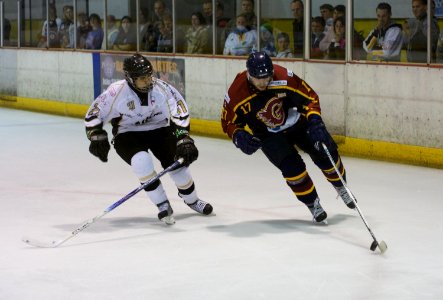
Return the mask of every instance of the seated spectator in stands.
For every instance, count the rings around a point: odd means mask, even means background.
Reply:
[[[428,26],[429,23],[427,19],[427,0],[412,0],[412,11],[415,17],[407,20],[403,26],[403,32],[404,44],[407,48],[407,56],[408,62],[420,62],[424,63],[427,62],[427,48]],[[435,53],[437,46],[439,34],[440,30],[436,18],[432,17],[431,20],[431,62],[435,62]]]
[[[166,6],[165,2],[162,0],[157,0],[154,2],[154,6],[153,8],[154,12],[151,23],[156,29],[157,31],[165,16],[171,16],[171,12],[170,11]]]
[[[304,5],[302,0],[293,0],[291,3],[291,9],[294,19],[292,23],[293,37],[294,57],[303,58],[304,50]]]
[[[45,47],[56,48],[60,47],[60,42],[59,31],[62,23],[61,19],[57,17],[56,9],[55,5],[49,5],[48,10],[48,19],[44,21],[41,33],[41,36],[39,41],[37,47]]]
[[[66,4],[63,8],[63,14],[62,23],[60,27],[59,33],[60,39],[60,46],[63,48],[74,48],[74,34],[75,28],[73,20],[73,6],[67,5]]]
[[[205,23],[209,26],[211,26],[213,22],[213,13],[212,0],[204,0],[204,1],[202,5],[202,14],[205,20]]]
[[[218,1],[217,0],[216,11],[216,23],[217,27],[222,28],[226,28],[227,25],[230,20],[230,18],[224,16],[224,6],[222,2]]]
[[[292,58],[294,57],[289,46],[290,41],[288,33],[282,32],[277,35],[277,46],[278,52],[276,56],[278,58]]]
[[[377,21],[377,26],[369,34],[363,42],[363,48],[367,53],[372,54],[372,60],[393,61],[400,61],[400,55],[403,44],[402,27],[400,24],[394,23],[391,19],[392,13],[391,6],[387,3],[379,3],[376,9]]]
[[[334,22],[334,31],[335,35],[327,51],[327,59],[336,60],[344,60],[345,58],[346,45],[345,36],[345,18],[343,17],[338,17]]]
[[[152,23],[150,22],[149,17],[149,10],[146,8],[140,8],[139,13],[139,23],[140,27],[139,31],[140,39],[140,49],[145,50],[143,51],[153,52],[157,51],[157,41],[159,33]]]
[[[241,3],[241,10],[242,14],[244,14],[246,18],[247,26],[251,29],[256,29],[257,27],[257,17],[255,13],[255,7],[254,0],[242,0]]]
[[[198,53],[200,54],[204,53],[208,53],[208,28],[206,24],[205,18],[203,17],[202,13],[198,12],[194,12],[191,16],[191,27],[187,31],[185,35],[186,43],[187,47],[185,52],[190,54],[194,54]]]
[[[241,0],[241,4],[240,13],[236,16],[241,15],[245,16],[246,21],[245,26],[249,30],[254,29],[254,31],[257,27],[257,17],[255,13],[254,4],[254,0]],[[232,18],[228,23],[225,29],[225,39],[226,41],[228,35],[234,30],[236,29],[237,18]]]
[[[86,47],[86,39],[88,34],[92,29],[89,22],[89,18],[86,13],[82,12],[78,14],[77,21],[77,48],[80,49],[85,49]]]
[[[437,45],[437,50],[436,55],[437,63],[443,63],[443,30],[440,34],[440,36]]]
[[[101,49],[104,37],[104,32],[101,26],[101,21],[100,16],[94,13],[90,15],[89,20],[92,30],[88,32],[86,39],[86,49],[94,49],[96,50]]]
[[[119,28],[119,32],[116,39],[113,49],[115,50],[132,51],[136,50],[137,40],[137,31],[135,27],[132,22],[132,18],[128,16],[125,16],[121,19],[121,23]]]
[[[325,3],[327,4],[322,4],[320,7],[320,13],[323,18],[325,21],[325,31],[329,30],[329,28],[332,28],[333,30],[334,16],[334,8],[331,4]]]
[[[216,12],[216,21],[217,29],[216,27],[217,41],[216,39],[217,45],[217,54],[222,54],[223,52],[224,46],[228,33],[225,33],[227,27],[229,22],[230,22],[230,18],[224,16],[224,5],[219,1],[217,1]]]
[[[326,52],[335,36],[334,27],[333,25],[336,18],[341,17],[345,18],[346,9],[344,5],[338,5],[334,8],[328,4],[325,4],[325,7],[320,11],[324,11],[323,12],[322,16],[325,21],[324,32],[325,33],[324,37],[320,42],[319,47],[321,51]],[[329,18],[329,8],[333,9],[332,10],[332,16],[333,17]],[[332,24],[328,26],[328,24],[325,18],[325,15],[331,23]]]
[[[266,52],[269,56],[274,57],[276,56],[276,52],[275,41],[273,33],[273,29],[271,25],[267,23],[266,23],[260,26],[260,35],[261,51],[262,51]]]
[[[225,47],[223,53],[225,55],[247,55],[251,53],[252,49],[256,44],[257,38],[257,34],[255,30],[251,30],[247,28],[247,20],[246,15],[242,14],[236,17],[236,27],[228,36],[225,43]]]
[[[4,18],[3,27],[3,42],[5,46],[9,46],[10,44],[10,38],[11,28],[11,24],[9,20],[10,19]]]
[[[311,24],[311,49],[310,58],[311,58],[317,59],[324,58],[324,52],[320,50],[320,42],[324,39],[325,35],[324,31],[325,25],[324,17],[323,19],[321,16],[317,16],[312,19]]]
[[[157,42],[157,52],[163,52],[172,53],[173,49],[173,40],[172,42],[173,34],[172,27],[173,21],[172,23],[172,18],[170,15],[166,15],[163,19],[159,26],[159,34]]]
[[[105,45],[105,40],[103,40],[102,47],[102,49],[108,49],[112,49],[119,31],[118,27],[116,24],[116,20],[114,15],[108,15],[107,18],[107,25],[106,23],[107,29],[107,39],[108,47],[106,48]]]

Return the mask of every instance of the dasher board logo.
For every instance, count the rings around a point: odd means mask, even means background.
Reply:
[[[185,97],[185,64],[184,59],[170,58],[160,58],[145,56],[152,64],[154,71],[153,76],[162,80],[172,85]],[[123,68],[124,59],[125,59],[131,55],[111,54],[104,53],[100,55],[101,79],[101,92],[105,90],[113,83],[120,80],[125,79]]]

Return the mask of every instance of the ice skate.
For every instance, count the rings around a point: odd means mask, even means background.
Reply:
[[[318,198],[316,198],[313,204],[307,206],[313,216],[313,222],[318,223],[322,223],[327,224],[326,217],[327,219],[327,214],[324,210],[320,204],[320,199]]]
[[[164,222],[168,225],[172,225],[175,224],[175,220],[173,216],[172,217],[173,211],[169,201],[167,200],[159,204],[157,204],[158,209],[159,208],[158,219]]]
[[[335,187],[336,190],[338,194],[346,205],[350,208],[353,209],[355,208],[355,204],[351,197],[344,186],[340,186],[342,187]]]
[[[202,200],[198,199],[196,201],[190,204],[185,202],[190,208],[199,213],[204,215],[208,215],[212,213],[213,209],[213,207],[208,203]]]

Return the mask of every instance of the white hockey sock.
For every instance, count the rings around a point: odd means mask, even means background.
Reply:
[[[186,195],[179,193],[180,197],[188,204],[191,204],[198,200],[198,198],[196,190],[194,189],[192,193],[187,195]]]
[[[167,200],[167,197],[163,187],[161,183],[160,184],[155,190],[151,191],[146,191],[146,193],[151,201],[153,203],[156,205]]]
[[[148,152],[144,151],[140,151],[133,156],[131,160],[131,167],[133,171],[139,179],[141,183],[147,182],[150,179],[157,175],[156,174],[151,156]],[[168,199],[161,183],[161,181],[159,185],[156,189],[146,192],[151,201],[156,205]]]
[[[193,186],[194,182],[190,173],[187,167],[183,167],[168,173],[174,182],[178,189],[183,190],[189,189],[189,188]],[[194,189],[190,194],[186,195],[180,193],[180,195],[186,203],[190,204],[196,202],[194,201],[198,200],[198,196],[195,187]]]

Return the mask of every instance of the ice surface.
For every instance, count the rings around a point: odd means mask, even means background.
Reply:
[[[175,212],[176,224],[168,227],[157,220],[157,210],[143,191],[58,248],[52,249],[33,248],[21,241],[22,235],[49,242],[63,238],[85,221],[99,214],[110,205],[137,187],[138,182],[128,166],[111,150],[109,162],[105,164],[89,154],[82,120],[78,119],[0,108],[0,238],[1,244],[0,267],[0,299],[184,299],[341,299],[421,299],[443,299],[443,231],[441,219],[442,210],[443,170],[342,157],[348,173],[349,186],[359,201],[359,205],[376,236],[388,244],[388,251],[383,255],[369,250],[372,240],[357,212],[349,209],[337,198],[334,190],[308,158],[304,157],[328,215],[329,226],[313,225],[308,209],[296,200],[278,172],[261,153],[250,156],[243,155],[229,140],[195,137],[201,156],[191,167],[200,197],[214,205],[215,216],[198,216],[180,200],[169,176],[162,178]]]

